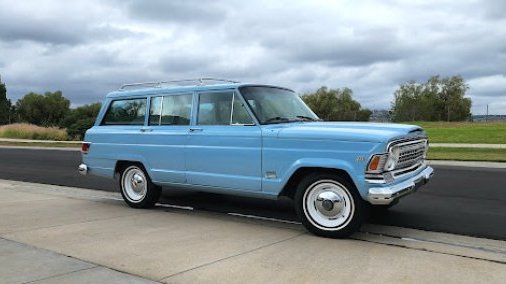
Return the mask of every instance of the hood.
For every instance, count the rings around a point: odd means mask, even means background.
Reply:
[[[277,133],[277,137],[282,138],[305,139],[328,139],[344,141],[377,142],[387,142],[396,139],[410,137],[425,136],[425,133],[421,127],[413,125],[385,123],[351,122],[305,122],[303,123],[289,123],[269,125],[265,127],[273,134]]]

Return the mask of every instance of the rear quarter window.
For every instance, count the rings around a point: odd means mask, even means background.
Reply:
[[[138,99],[132,99],[114,100],[110,105],[102,122],[102,125],[144,125],[144,121],[146,113],[146,98],[142,98]]]

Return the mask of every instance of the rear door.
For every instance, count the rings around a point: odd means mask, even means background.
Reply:
[[[215,92],[205,92],[197,94],[197,119],[194,126],[190,126],[186,151],[187,179],[190,184],[238,190],[253,191],[261,191],[261,132],[260,127],[256,125],[246,109],[244,102],[234,90],[224,90]]]
[[[160,183],[175,184],[182,184],[186,183],[185,166],[185,149],[190,126],[191,114],[193,97],[192,93],[182,93],[178,94],[170,94],[150,97],[149,116],[147,120],[147,126],[141,130],[140,143],[143,150],[143,155],[149,163],[150,171],[153,181]]]
[[[140,132],[144,125],[147,103],[146,97],[138,97],[136,98],[116,98],[106,102],[108,106],[104,116],[99,123],[87,132],[86,139],[92,143],[90,153],[82,159],[90,165],[95,174],[107,176],[112,176],[117,160],[127,157],[138,157],[139,151],[139,147],[137,147]]]

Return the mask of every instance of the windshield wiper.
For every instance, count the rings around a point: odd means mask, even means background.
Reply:
[[[309,121],[320,121],[320,119],[316,119],[311,117],[301,115],[297,115],[296,117],[302,120]]]
[[[277,116],[278,117],[273,117],[268,119],[263,122],[265,124],[273,122],[279,123],[284,122],[288,122],[291,120],[285,117],[281,117]]]
[[[321,120],[310,117],[301,115],[297,115],[296,118],[298,119],[290,119],[286,117],[282,117],[278,116],[274,117],[268,119],[263,122],[264,124],[275,123],[291,122],[310,121],[319,121]]]

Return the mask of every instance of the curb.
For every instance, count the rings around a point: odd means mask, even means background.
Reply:
[[[442,166],[468,167],[481,168],[506,169],[506,162],[494,162],[472,161],[461,161],[441,160],[429,160],[429,165]]]
[[[46,140],[42,140],[22,139],[4,138],[0,138],[0,142],[6,142],[25,143],[56,143],[75,144],[80,144],[83,142],[81,141],[66,141]]]

